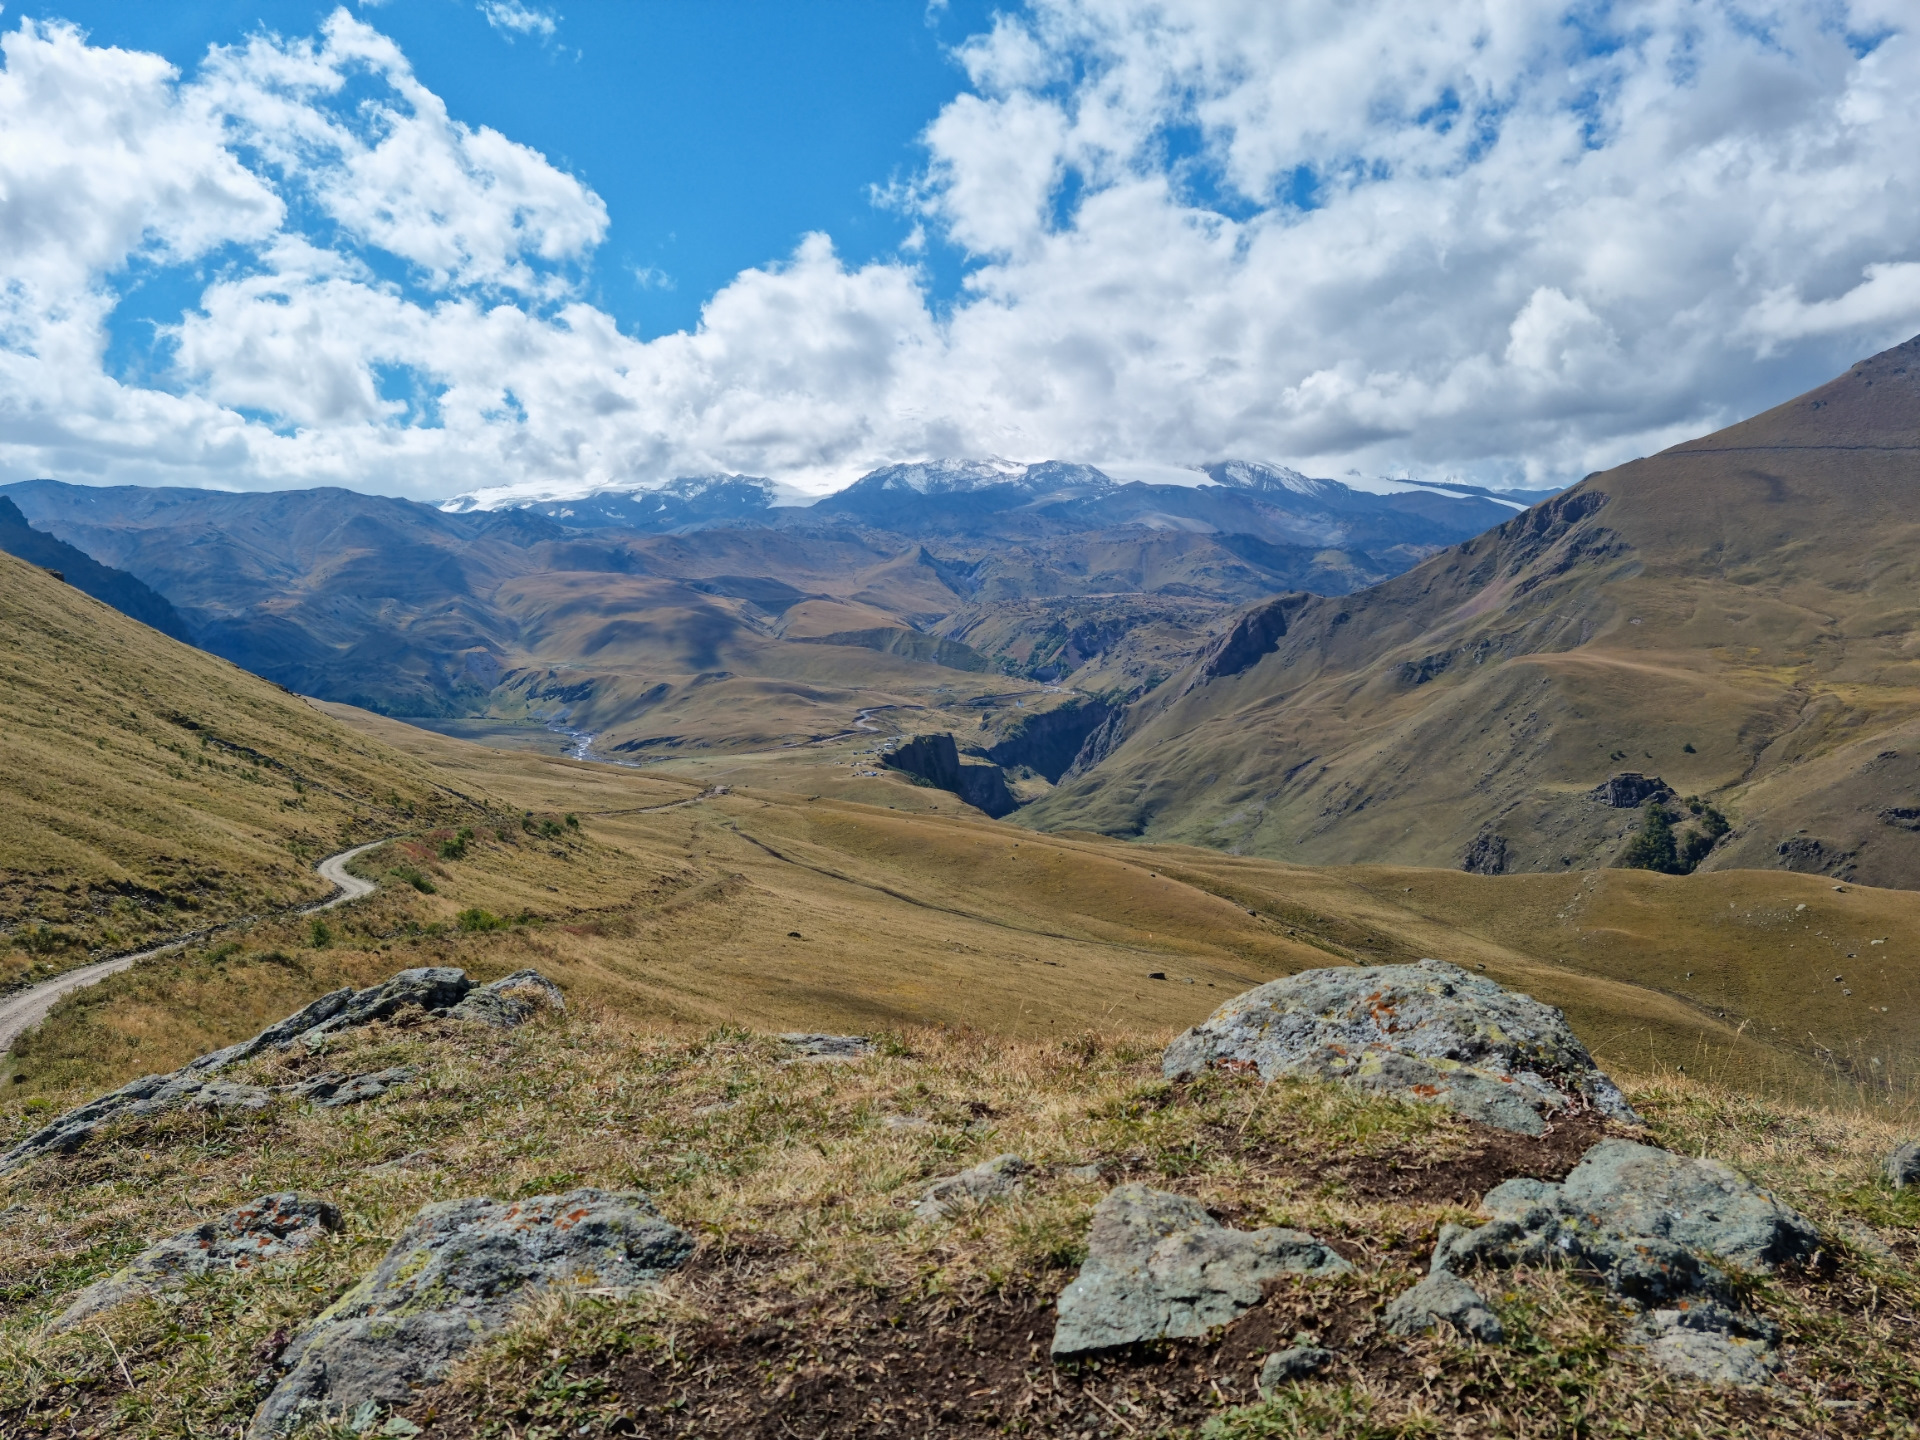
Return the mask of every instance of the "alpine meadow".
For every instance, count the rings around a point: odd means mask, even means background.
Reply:
[[[276,1],[152,10],[49,0],[0,35],[0,1434],[25,1440],[561,1440],[565,1437],[1297,1440],[1920,1436],[1920,45],[1910,14],[1885,4],[1463,5],[1035,0],[810,8]]]

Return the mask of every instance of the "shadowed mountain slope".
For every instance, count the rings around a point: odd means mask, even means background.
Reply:
[[[75,588],[170,637],[184,641],[192,639],[183,620],[168,601],[131,574],[100,564],[85,552],[31,526],[10,499],[0,495],[0,550],[51,572]]]
[[[1545,872],[1614,861],[1642,816],[1592,797],[1612,772],[1643,772],[1720,807],[1735,827],[1705,859],[1705,868],[1782,867],[1911,888],[1920,884],[1920,339],[1868,359],[1834,382],[1740,425],[1612,470],[1373,589],[1345,597],[1288,596],[1245,610],[1197,662],[1096,735],[1067,785],[1023,815],[1023,823],[1185,841],[1312,862],[1385,862]]]

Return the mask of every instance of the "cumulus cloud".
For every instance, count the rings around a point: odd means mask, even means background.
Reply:
[[[713,471],[752,471],[818,490],[882,461],[963,454],[1098,461],[1153,474],[1231,455],[1289,463],[1317,473],[1410,473],[1496,482],[1561,481],[1755,410],[1920,327],[1920,53],[1902,7],[1877,0],[1622,0],[1557,4],[1216,0],[1034,0],[958,50],[966,85],[923,133],[924,166],[883,200],[910,213],[916,239],[894,258],[849,266],[824,234],[725,285],[692,331],[639,342],[586,299],[609,220],[589,187],[509,137],[451,116],[386,35],[341,10],[309,38],[257,35],[180,76],[158,58],[92,46],[73,28],[25,20],[0,42],[0,473],[250,487],[330,482],[405,494],[558,495]],[[111,355],[116,309],[146,274],[192,271],[194,296],[136,376]],[[937,304],[921,259],[937,243],[966,257],[962,292]],[[551,12],[500,0],[481,9],[514,34],[550,34]]]

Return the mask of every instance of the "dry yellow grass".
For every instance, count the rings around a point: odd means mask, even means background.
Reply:
[[[1654,1435],[1828,1433],[1840,1399],[1850,1434],[1904,1434],[1914,1418],[1920,1198],[1876,1185],[1872,1167],[1899,1130],[1887,1120],[1761,1101],[1676,1075],[1629,1082],[1657,1142],[1691,1153],[1706,1149],[1763,1178],[1827,1232],[1837,1274],[1761,1283],[1756,1302],[1787,1329],[1790,1361],[1777,1394],[1720,1394],[1654,1379],[1618,1347],[1624,1320],[1570,1276],[1516,1273],[1493,1293],[1514,1341],[1491,1351],[1434,1339],[1383,1351],[1366,1338],[1384,1300],[1414,1279],[1438,1222],[1463,1214],[1457,1199],[1395,1197],[1381,1186],[1473,1163],[1487,1135],[1442,1113],[1311,1084],[1268,1086],[1222,1077],[1179,1088],[1158,1079],[1156,1045],[1084,1035],[1039,1042],[916,1028],[891,1033],[877,1055],[851,1064],[791,1063],[769,1039],[738,1029],[661,1031],[577,995],[569,1014],[511,1032],[407,1018],[331,1042],[325,1057],[265,1057],[236,1077],[271,1084],[306,1070],[416,1065],[422,1078],[369,1106],[327,1113],[283,1104],[254,1115],[175,1115],[121,1126],[70,1157],[44,1159],[0,1185],[10,1222],[0,1233],[0,1421],[10,1434],[185,1436],[233,1432],[262,1392],[258,1353],[273,1332],[301,1324],[368,1267],[420,1203],[467,1194],[526,1195],[586,1184],[647,1190],[703,1247],[693,1266],[654,1296],[544,1302],[410,1413],[434,1434],[683,1434],[653,1403],[708,1362],[707,1400],[765,1406],[783,1380],[813,1383],[852,1361],[876,1314],[894,1316],[886,1344],[904,1364],[944,1327],[949,1364],[1007,1328],[1049,1333],[1048,1305],[1078,1263],[1085,1224],[1103,1186],[1069,1170],[1084,1164],[1195,1195],[1238,1225],[1299,1225],[1343,1247],[1360,1268],[1351,1282],[1279,1288],[1255,1320],[1269,1329],[1316,1323],[1368,1360],[1275,1407],[1241,1411],[1253,1397],[1245,1369],[1216,1365],[1203,1401],[1169,1408],[1127,1368],[1031,1366],[1037,1389],[994,1401],[1038,1434],[1076,1433],[1104,1407],[1137,1434],[1181,1434],[1212,1413],[1221,1434]],[[342,1207],[346,1230],[293,1266],[130,1304],[66,1336],[38,1329],[78,1289],[153,1239],[271,1189],[322,1194]],[[905,1209],[929,1179],[1010,1149],[1039,1167],[1024,1195],[937,1226],[913,1222]],[[750,1377],[730,1371],[720,1337],[766,1324],[792,1333]],[[1343,1408],[1377,1428],[1341,1429]]]
[[[312,861],[354,842],[476,808],[429,769],[335,723],[277,687],[149,629],[11,556],[0,555],[0,932],[0,989],[81,961],[89,950],[127,950],[146,939],[329,893],[312,871]]]

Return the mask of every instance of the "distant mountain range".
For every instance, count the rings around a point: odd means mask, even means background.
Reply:
[[[484,712],[517,683],[513,704],[545,705],[526,675],[569,672],[566,707],[624,742],[681,738],[706,723],[675,712],[673,698],[743,685],[728,731],[766,737],[753,723],[750,678],[840,714],[848,688],[904,664],[1063,681],[1080,669],[1123,696],[1158,682],[1205,641],[1209,616],[1251,599],[1301,589],[1340,595],[1376,582],[1512,514],[1518,502],[1412,485],[1384,495],[1249,462],[1224,462],[1199,486],[1124,484],[1087,465],[959,460],[889,465],[811,506],[783,505],[772,481],[740,475],[689,476],[661,488],[483,509],[470,499],[434,506],[334,489],[248,493],[69,485],[45,479],[0,488],[45,537],[128,573],[176,612],[177,634],[289,688],[402,716],[447,716]],[[996,647],[979,652],[942,625],[949,619]],[[995,605],[1030,603],[1003,624],[988,618]],[[1150,597],[1135,617],[1112,597]]]
[[[650,533],[679,533],[725,525],[756,524],[802,529],[849,524],[914,538],[1033,540],[1127,526],[1254,538],[1271,545],[1354,548],[1384,562],[1389,570],[1407,546],[1417,550],[1476,534],[1557,491],[1494,492],[1480,487],[1401,482],[1388,494],[1257,462],[1232,460],[1200,467],[1208,483],[1189,485],[1119,482],[1093,466],[1052,461],[1029,465],[958,459],[891,464],[872,471],[844,489],[808,505],[780,505],[774,481],[746,475],[688,476],[650,490],[604,489],[580,498],[513,502],[494,508],[538,514],[570,528],[618,528]],[[483,508],[472,495],[443,504],[447,513],[472,514]]]

